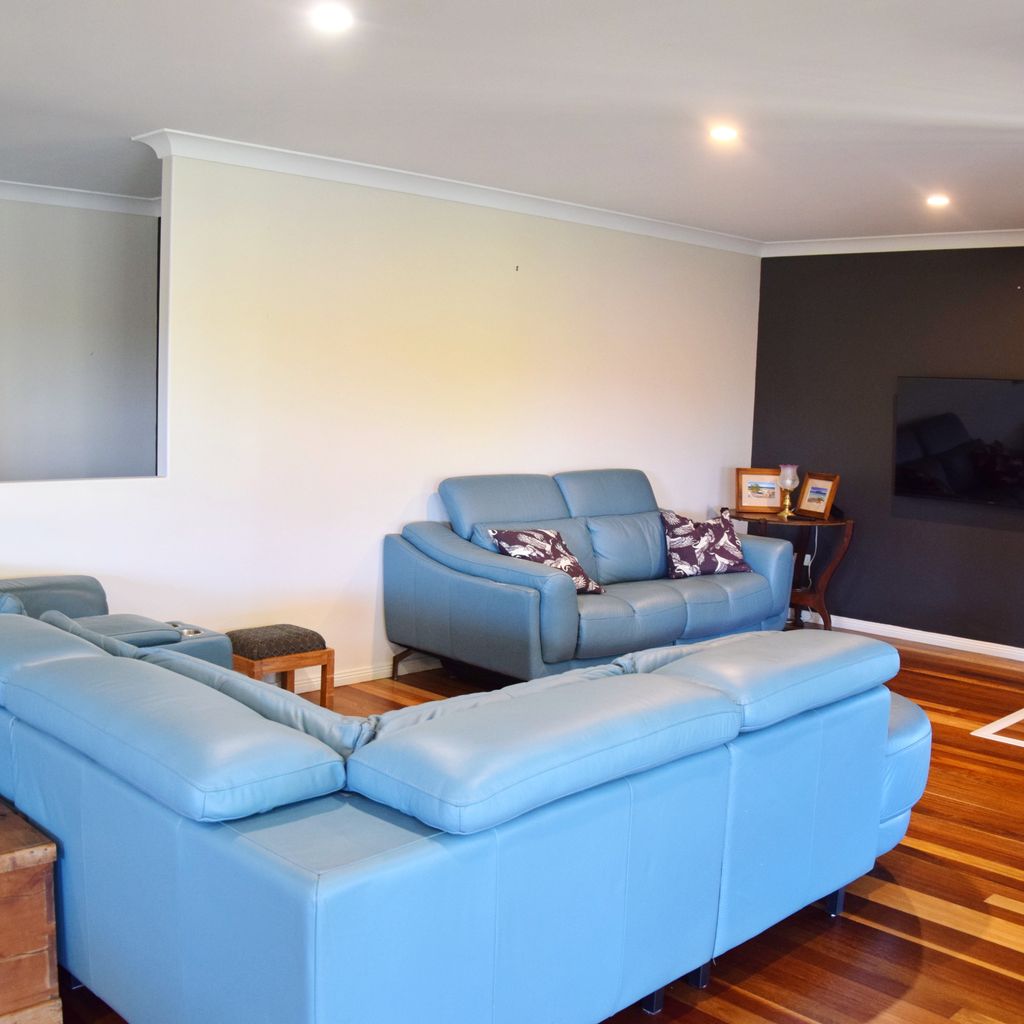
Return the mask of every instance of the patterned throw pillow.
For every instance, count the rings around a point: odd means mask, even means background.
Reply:
[[[719,517],[705,522],[694,521],[669,510],[660,510],[665,529],[669,564],[669,578],[682,578],[703,575],[753,571],[744,560],[741,547],[727,508],[722,508]]]
[[[544,564],[563,571],[573,579],[577,593],[592,594],[601,594],[605,592],[603,587],[590,578],[577,559],[568,548],[558,530],[539,529],[496,530],[492,529],[488,531],[502,553],[510,556]]]

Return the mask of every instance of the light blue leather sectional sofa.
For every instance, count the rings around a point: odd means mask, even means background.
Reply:
[[[110,614],[106,594],[100,582],[93,577],[81,574],[0,579],[0,612],[23,614],[38,618],[46,612],[55,609],[72,618],[95,633],[125,641],[139,647],[160,647],[181,652],[226,668],[232,668],[232,649],[230,639],[224,634],[187,622],[163,622],[139,615],[127,613]]]
[[[0,614],[0,792],[57,839],[59,961],[133,1024],[595,1024],[859,876],[902,837],[928,771],[930,729],[921,710],[882,685],[898,670],[898,655],[887,644],[837,633],[753,633],[626,656],[608,664],[369,718],[343,717],[264,684],[169,650],[133,648],[50,611],[43,619]]]
[[[751,630],[782,629],[787,614],[792,578],[792,546],[784,540],[742,536],[743,556],[754,572],[668,580],[664,530],[653,491],[645,473],[630,468],[559,473],[555,476],[516,474],[455,477],[443,481],[438,488],[451,522],[416,522],[385,538],[383,568],[385,624],[390,642],[524,680],[606,661],[622,654],[655,646],[681,644]],[[487,530],[525,526],[558,530],[589,576],[605,587],[605,595],[577,595],[571,579],[561,570],[499,554]]]

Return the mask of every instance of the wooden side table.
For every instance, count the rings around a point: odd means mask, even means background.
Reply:
[[[793,628],[803,628],[803,609],[818,613],[822,619],[825,629],[832,630],[831,617],[825,602],[826,592],[832,577],[845,556],[852,540],[855,520],[840,515],[824,520],[794,516],[784,518],[774,513],[756,513],[731,510],[731,517],[736,520],[747,522],[755,535],[766,536],[769,525],[801,529],[794,544],[794,584],[790,597],[790,605],[794,611]],[[841,528],[842,532],[827,561],[816,576],[810,577],[805,585],[801,585],[799,578],[804,566],[804,559],[809,546],[810,528]]]
[[[58,990],[53,884],[53,864],[56,859],[56,845],[16,812],[10,804],[0,798],[0,1024],[61,1024],[63,1016]]]

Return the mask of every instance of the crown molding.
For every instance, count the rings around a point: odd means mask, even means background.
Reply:
[[[82,209],[153,216],[160,216],[161,202],[159,197],[151,198],[130,196],[59,187],[7,181],[0,181],[0,199]]]
[[[761,245],[760,256],[767,258],[791,256],[864,253],[1024,246],[1024,229],[969,232],[936,233],[792,241],[766,242]]]
[[[762,244],[755,240],[633,215],[407,171],[168,129],[162,129],[133,137],[133,141],[142,142],[150,146],[159,158],[182,157],[374,188],[541,217],[755,256],[761,255]]]

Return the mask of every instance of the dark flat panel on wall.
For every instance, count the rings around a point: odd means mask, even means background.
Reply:
[[[1024,248],[1002,248],[763,259],[752,464],[765,467],[784,461],[799,462],[801,469],[842,474],[837,503],[858,523],[852,549],[832,582],[828,604],[833,614],[1024,647],[1024,511],[892,496],[893,409],[897,376],[1024,378]]]

